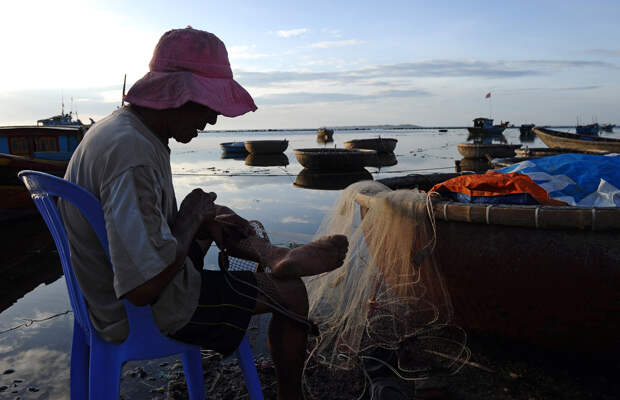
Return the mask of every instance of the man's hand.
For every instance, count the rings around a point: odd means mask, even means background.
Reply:
[[[255,231],[249,222],[235,213],[230,208],[220,205],[215,205],[216,213],[215,218],[210,221],[205,221],[202,226],[198,234],[198,238],[210,238],[214,240],[217,246],[221,249],[225,248],[231,250],[235,249],[240,241],[249,237],[255,235]]]
[[[217,196],[214,192],[207,193],[200,189],[195,189],[187,195],[181,203],[175,224],[175,226],[181,224],[190,226],[196,223],[199,228],[204,222],[211,221],[216,217],[216,208],[213,202]]]

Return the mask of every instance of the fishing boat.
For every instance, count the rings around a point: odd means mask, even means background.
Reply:
[[[242,153],[247,155],[248,151],[246,150],[244,142],[223,142],[225,143],[220,143],[220,146],[223,152],[230,153]]]
[[[288,145],[288,140],[254,140],[252,141],[245,141],[244,146],[247,151],[252,154],[274,154],[283,153],[287,149]]]
[[[522,124],[519,128],[521,134],[523,135],[527,135],[532,133],[532,128],[536,127],[535,126],[535,124]]]
[[[600,130],[602,131],[609,132],[613,132],[613,130],[615,126],[615,124],[607,123],[609,124],[603,124],[600,126]]]
[[[305,149],[295,149],[293,151],[299,163],[304,167],[311,170],[336,171],[351,171],[360,170],[370,162],[371,157],[373,157],[378,153],[374,150],[362,149],[346,149],[324,148],[307,148]]]
[[[582,135],[542,128],[534,128],[533,130],[536,134],[548,147],[574,150],[579,152],[582,151],[593,151],[620,152],[620,139],[588,135]]]
[[[494,120],[489,118],[480,117],[473,120],[474,126],[466,128],[472,134],[489,134],[498,135],[502,133],[509,125],[509,121],[502,122],[498,125],[493,125]]]
[[[528,158],[535,158],[558,155],[568,153],[572,153],[599,154],[607,154],[610,152],[597,150],[591,151],[578,151],[569,149],[555,148],[551,148],[547,147],[543,148],[531,148],[526,146],[519,149],[515,149],[515,154],[517,157]]]
[[[620,208],[525,205],[497,205],[456,203],[436,198],[431,202],[436,224],[436,245],[434,251],[445,285],[453,303],[455,322],[467,330],[495,335],[517,342],[565,351],[583,353],[593,357],[617,359],[620,352],[618,333],[620,329],[620,314],[617,301],[620,290],[620,247],[617,242],[620,235]],[[427,191],[435,184],[458,174],[435,174],[431,175],[414,175],[380,180],[392,189],[408,189],[417,188]],[[356,200],[364,213],[366,209],[373,206],[373,196],[358,195]]]
[[[329,142],[333,140],[333,136],[334,132],[333,129],[329,129],[325,127],[322,127],[317,130],[317,139],[321,140],[323,142]]]
[[[600,128],[599,124],[597,123],[592,123],[594,124],[582,125],[577,125],[576,128],[576,132],[577,134],[586,135],[598,135]]]
[[[457,149],[462,156],[466,158],[486,158],[487,156],[496,157],[510,157],[515,155],[515,149],[521,148],[521,144],[492,144],[470,143],[461,143],[457,145]]]
[[[63,175],[73,152],[81,140],[87,128],[81,125],[41,125],[27,126],[8,126],[0,127],[0,220],[5,220],[35,212],[34,204],[25,188],[17,178],[17,173],[24,169],[31,169],[45,172],[59,176]]]
[[[344,147],[347,149],[365,149],[374,150],[380,153],[392,153],[395,149],[397,143],[397,139],[389,138],[385,138],[377,137],[379,138],[357,139],[350,140],[344,142]]]

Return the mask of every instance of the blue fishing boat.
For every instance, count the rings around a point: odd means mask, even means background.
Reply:
[[[480,117],[473,120],[475,126],[467,128],[469,132],[473,135],[489,134],[493,135],[497,135],[502,134],[505,129],[509,126],[509,121],[502,122],[498,125],[493,125],[494,120],[489,118]]]
[[[244,142],[223,142],[225,143],[220,143],[220,146],[224,152],[229,153],[242,153],[247,154],[248,152],[245,147],[245,146]]]
[[[594,124],[582,125],[577,125],[576,128],[576,132],[577,134],[586,135],[598,135],[600,128],[599,124],[597,123],[592,123]]]

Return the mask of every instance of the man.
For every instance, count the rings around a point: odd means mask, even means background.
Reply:
[[[333,270],[341,265],[347,252],[348,240],[342,235],[326,237],[292,250],[275,247],[253,235],[249,223],[225,207],[214,204],[215,194],[196,189],[183,200],[178,210],[173,188],[168,143],[171,138],[187,144],[208,124],[215,125],[218,115],[234,117],[257,109],[251,97],[233,78],[225,46],[214,34],[189,28],[165,32],[155,49],[148,73],[132,86],[125,99],[130,105],[120,109],[91,127],[71,159],[65,178],[87,189],[99,199],[104,210],[110,250],[111,266],[89,225],[77,210],[62,200],[59,205],[70,241],[72,263],[89,308],[90,317],[96,330],[106,340],[119,343],[125,339],[129,328],[121,299],[125,298],[137,306],[151,304],[157,326],[166,335],[228,354],[236,349],[247,328],[251,315],[274,311],[268,334],[268,343],[276,369],[279,399],[301,399],[301,377],[306,349],[307,325],[303,324],[308,308],[307,297],[301,277]],[[272,273],[206,271],[202,269],[203,258],[212,241],[231,254],[252,258],[271,267]]]

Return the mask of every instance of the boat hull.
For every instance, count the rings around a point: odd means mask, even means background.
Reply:
[[[595,137],[587,135],[580,135],[541,128],[534,128],[533,130],[540,139],[550,148],[557,148],[568,149],[578,151],[589,151],[620,152],[620,140],[616,139],[600,137]]]
[[[506,128],[506,126],[495,126],[486,128],[474,127],[469,127],[467,128],[469,132],[473,135],[499,135],[503,133],[503,132]]]
[[[485,158],[488,156],[495,158],[496,157],[510,157],[515,155],[515,149],[521,148],[521,144],[488,144],[466,143],[457,144],[457,149],[462,156],[466,158]]]

